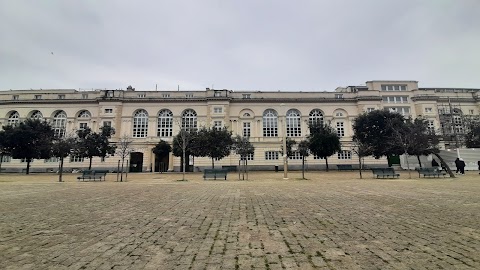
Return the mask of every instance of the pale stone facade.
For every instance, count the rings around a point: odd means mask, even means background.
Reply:
[[[349,150],[353,133],[352,126],[353,120],[361,113],[379,109],[389,109],[414,117],[423,117],[430,120],[431,128],[443,133],[448,129],[455,131],[456,139],[461,138],[460,120],[455,118],[457,114],[468,119],[478,117],[480,110],[479,89],[459,89],[419,88],[417,81],[368,81],[365,86],[338,87],[334,92],[293,92],[239,91],[206,89],[205,91],[147,91],[121,90],[93,90],[89,91],[69,90],[18,90],[0,91],[0,124],[4,125],[30,117],[41,117],[60,124],[65,123],[66,133],[72,132],[86,125],[97,132],[102,125],[111,124],[117,131],[112,141],[116,142],[125,134],[132,137],[133,143],[132,147],[140,159],[136,164],[143,171],[156,171],[155,157],[151,150],[161,139],[171,143],[174,136],[179,132],[182,120],[182,115],[186,112],[190,113],[189,119],[196,122],[198,126],[226,125],[235,135],[248,135],[255,148],[255,154],[249,164],[255,169],[273,169],[275,165],[282,165],[282,159],[278,152],[281,148],[284,133],[297,141],[303,140],[308,133],[308,122],[310,117],[320,117],[338,131],[341,138],[343,152],[329,158],[329,164],[357,164],[359,159]],[[32,165],[32,171],[55,171],[57,163],[53,161],[36,160]],[[119,158],[113,155],[104,160],[94,159],[95,167],[115,169]],[[21,170],[24,166],[20,160],[11,160],[6,158],[2,168],[9,170]],[[216,167],[238,165],[238,156],[232,155],[216,162]],[[180,159],[171,154],[163,169],[178,170],[180,166]],[[308,169],[315,169],[324,166],[325,162],[310,155],[307,160]],[[67,168],[84,168],[88,166],[88,160],[79,160],[73,159],[65,164]],[[199,169],[210,166],[212,162],[206,158],[195,158],[193,165]],[[301,159],[289,159],[289,166],[294,169],[300,168]],[[386,159],[376,160],[372,158],[365,161],[370,164],[377,163],[386,165]],[[450,147],[454,146],[451,139],[442,142],[442,146]],[[450,119],[451,123],[444,123]]]

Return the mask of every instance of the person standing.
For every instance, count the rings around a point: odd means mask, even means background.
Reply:
[[[461,174],[463,175],[465,174],[465,170],[464,170],[466,165],[462,157],[461,159],[460,157],[459,162],[459,169]]]
[[[457,175],[459,173],[460,161],[461,160],[457,157],[455,161],[456,171]]]
[[[480,159],[477,163],[478,167],[479,172],[480,170]],[[480,172],[479,173],[480,175]]]

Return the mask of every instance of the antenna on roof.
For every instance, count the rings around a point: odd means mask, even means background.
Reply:
[[[157,85],[156,83],[155,89],[157,92]]]
[[[177,85],[177,91],[179,91],[179,85]]]

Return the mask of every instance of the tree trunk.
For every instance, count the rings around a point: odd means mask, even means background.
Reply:
[[[120,182],[123,182],[123,177],[124,163],[124,158],[122,158],[121,168],[120,172],[121,174],[120,178]]]
[[[89,170],[91,170],[92,165],[92,161],[93,157],[89,157]]]
[[[185,141],[184,144],[182,148],[183,152],[182,154],[183,158],[182,166],[183,168],[183,176],[182,180],[185,181],[185,171],[186,167],[185,165],[186,161],[185,150]]]
[[[214,169],[214,158],[213,157],[211,158],[212,162],[212,169]]]
[[[326,172],[330,171],[329,170],[328,159],[329,158],[325,157],[326,165]]]
[[[64,157],[60,157],[60,162],[59,177],[59,182],[62,182],[63,171]]]
[[[419,154],[418,156],[417,154],[416,156],[419,163],[419,167],[422,168],[422,164],[420,158]]]
[[[455,176],[453,172],[451,170],[447,164],[439,154],[435,153],[432,154],[434,155],[440,160],[442,167],[444,167],[449,175],[450,175],[451,178],[455,178]]]
[[[2,171],[2,166],[4,154],[0,154],[0,174]]]
[[[30,165],[31,159],[27,159],[27,164],[26,173],[28,176],[30,169]]]
[[[360,156],[359,159],[359,171],[360,179],[364,179],[362,177],[362,160]]]
[[[305,173],[305,158],[306,157],[302,156],[302,179],[305,179],[304,175]]]

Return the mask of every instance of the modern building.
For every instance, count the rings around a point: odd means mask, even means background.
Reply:
[[[338,87],[334,92],[326,91],[311,92],[299,91],[246,91],[209,89],[198,91],[137,91],[131,87],[124,90],[86,90],[64,89],[12,90],[0,91],[0,125],[13,124],[27,118],[49,119],[58,134],[70,133],[88,126],[95,131],[106,125],[114,127],[116,131],[112,141],[117,142],[125,135],[131,138],[133,151],[129,159],[131,171],[180,171],[180,158],[171,155],[159,161],[151,150],[161,140],[171,142],[182,126],[189,127],[228,127],[235,135],[248,136],[255,147],[255,154],[247,158],[252,169],[272,169],[278,164],[282,170],[282,158],[280,153],[284,136],[300,141],[308,135],[308,122],[318,118],[333,126],[341,138],[342,151],[329,158],[329,164],[358,164],[358,159],[350,149],[353,132],[352,123],[359,114],[381,109],[395,111],[407,116],[427,118],[430,128],[444,136],[440,147],[448,149],[460,147],[469,121],[478,121],[480,112],[480,89],[446,88],[418,88],[418,81],[369,81],[363,86]],[[35,160],[32,164],[32,171],[57,171],[57,159]],[[95,168],[117,169],[118,156],[112,156],[102,160],[94,159]],[[4,157],[2,168],[8,171],[21,171],[25,166],[22,161]],[[65,164],[66,168],[77,169],[88,167],[88,160],[73,156]],[[201,169],[212,165],[209,158],[190,158],[191,169]],[[216,166],[236,166],[240,157],[233,154],[216,162]],[[325,162],[311,155],[307,160],[307,169],[318,169],[324,167]],[[297,155],[289,158],[289,168],[300,169],[302,159]],[[386,159],[366,159],[366,164],[387,164]]]

